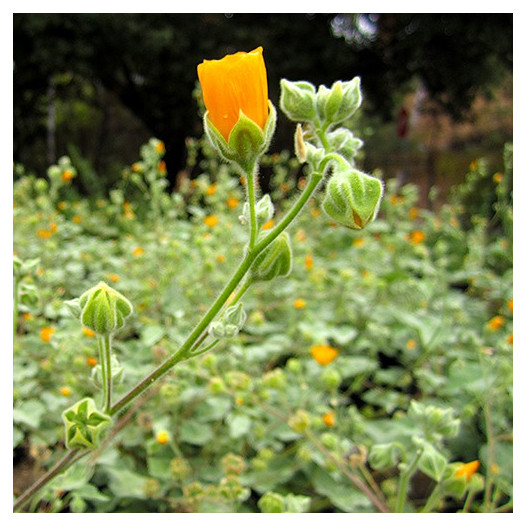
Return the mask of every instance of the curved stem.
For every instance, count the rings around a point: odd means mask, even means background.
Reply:
[[[22,493],[13,506],[13,511],[19,511],[26,503],[30,499],[51,480],[63,470],[70,465],[88,453],[77,450],[69,450],[63,458],[58,462],[43,476]]]
[[[258,225],[256,213],[256,178],[257,162],[254,166],[247,169],[245,175],[247,183],[247,187],[250,219],[249,218],[250,228],[250,236],[249,247],[253,248],[256,242],[258,231]]]
[[[102,342],[104,358],[105,361],[106,379],[105,391],[104,412],[108,413],[111,407],[112,399],[112,391],[113,383],[111,365],[111,334],[105,334],[103,337],[103,342]]]
[[[398,492],[397,497],[395,511],[397,513],[403,513],[407,493],[409,484],[409,480],[416,470],[418,462],[424,450],[420,449],[416,453],[411,463],[407,466],[403,472],[400,477]]]

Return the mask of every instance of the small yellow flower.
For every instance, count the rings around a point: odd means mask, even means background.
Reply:
[[[131,167],[132,171],[136,172],[137,173],[141,173],[142,169],[142,167],[140,163],[136,162],[137,163],[133,163]]]
[[[138,257],[142,256],[144,253],[145,252],[143,248],[141,247],[135,247],[132,252],[133,256]]]
[[[270,220],[263,224],[262,226],[262,230],[266,230],[271,229],[274,225],[274,221],[275,220],[271,219]]]
[[[417,342],[413,339],[409,339],[406,343],[406,348],[409,350],[413,350],[416,348],[417,344]]]
[[[24,312],[22,315],[22,316],[25,321],[30,321],[32,319],[32,315],[28,312]]]
[[[96,358],[89,356],[86,361],[88,366],[92,368],[96,365],[97,365],[98,362]]]
[[[506,337],[506,341],[509,345],[513,345],[513,333],[509,334],[507,338]]]
[[[493,175],[493,179],[494,183],[498,184],[502,182],[503,178],[503,175],[500,173],[496,173]]]
[[[304,242],[307,238],[307,236],[304,230],[299,230],[296,235],[295,237],[298,242]]]
[[[72,221],[76,224],[80,224],[82,222],[82,218],[78,215],[74,215],[72,218]]]
[[[293,305],[295,309],[304,309],[306,306],[306,301],[303,299],[299,298],[294,301]]]
[[[493,463],[490,468],[492,474],[498,474],[500,470],[497,464]]]
[[[338,350],[328,345],[316,345],[311,347],[310,351],[312,356],[316,362],[320,365],[325,366],[329,364],[337,358],[338,354]]]
[[[417,207],[411,207],[409,211],[409,217],[411,220],[415,220],[419,215],[419,211]]]
[[[328,412],[323,415],[323,420],[324,424],[328,427],[333,427],[335,424],[335,417],[333,412]]]
[[[320,217],[321,213],[320,209],[316,208],[313,208],[311,211],[311,216],[314,218]]]
[[[82,327],[82,329],[81,329],[84,335],[89,338],[92,338],[96,336],[96,333],[92,330],[86,327]]]
[[[213,183],[214,184],[209,185],[207,189],[206,190],[206,195],[210,196],[214,195],[217,191],[217,184]]]
[[[468,482],[478,469],[480,465],[479,459],[471,462],[464,464],[458,468],[455,472],[454,476],[457,478],[465,477]]]
[[[314,263],[313,257],[310,255],[306,255],[305,258],[304,263],[306,271],[307,270],[312,270]]]
[[[390,197],[390,202],[392,205],[396,205],[402,203],[403,203],[404,199],[402,196],[394,195]]]
[[[426,238],[425,233],[421,230],[414,230],[409,234],[408,238],[411,243],[415,245],[417,245],[423,242]]]
[[[513,299],[510,299],[508,302],[508,308],[513,315]]]
[[[230,132],[238,121],[241,112],[258,125],[262,130],[265,126],[269,112],[267,77],[262,48],[258,47],[249,53],[241,52],[226,56],[220,60],[204,60],[197,68],[198,75],[201,86],[204,103],[208,112],[209,120],[228,142]]]
[[[58,228],[56,223],[55,222],[51,222],[50,225],[50,229],[51,233],[55,233],[57,231],[57,227]]]
[[[54,328],[50,327],[43,327],[40,332],[40,336],[41,340],[47,343],[49,343],[51,340],[52,335],[56,332]]]
[[[233,197],[229,197],[226,203],[228,208],[232,209],[237,207],[239,203],[239,201],[237,198]]]
[[[119,277],[117,274],[109,274],[108,277],[110,281],[114,283],[118,282],[120,278]]]
[[[68,170],[64,170],[64,171],[62,174],[62,181],[66,183],[70,182],[73,179],[74,175],[72,171]]]
[[[357,238],[353,240],[352,245],[356,247],[360,247],[364,245],[365,244],[365,240],[362,238]]]
[[[62,201],[61,201],[57,203],[57,205],[58,209],[62,211],[66,210],[68,206],[66,202]]]
[[[471,171],[473,171],[477,170],[478,166],[478,164],[476,160],[473,160],[470,164],[469,168],[470,168]]]
[[[69,387],[65,386],[63,387],[61,387],[60,390],[61,395],[68,397],[71,393],[71,389]]]
[[[488,323],[490,330],[495,331],[499,330],[504,324],[504,320],[503,316],[498,315],[498,316],[493,317]]]
[[[167,443],[169,439],[169,435],[167,431],[161,431],[157,434],[156,438],[157,442],[162,445],[166,444]]]
[[[38,237],[42,239],[48,239],[52,236],[52,232],[50,230],[46,229],[39,229],[37,232]]]
[[[219,220],[217,216],[211,215],[210,216],[206,216],[203,221],[204,221],[205,225],[209,227],[214,227],[218,224]]]
[[[241,397],[237,397],[235,400],[236,405],[243,405],[244,403],[244,399]]]
[[[226,261],[226,257],[224,255],[220,254],[218,254],[216,259],[218,263],[224,263]]]
[[[164,141],[158,141],[155,146],[155,149],[157,153],[162,154],[165,152],[165,146],[163,142]]]

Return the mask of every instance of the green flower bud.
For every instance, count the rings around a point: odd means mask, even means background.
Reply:
[[[383,191],[383,186],[380,180],[363,173],[349,166],[347,170],[336,172],[328,181],[322,207],[325,213],[333,220],[351,229],[362,229],[376,217],[380,204]]]
[[[276,112],[273,105],[269,100],[269,114],[263,129],[255,122],[249,118],[240,110],[240,115],[238,120],[231,131],[227,142],[217,128],[213,125],[208,117],[208,111],[204,117],[204,130],[212,145],[226,161],[234,163],[244,171],[250,171],[256,161],[268,148],[274,133],[276,121]]]
[[[274,213],[274,206],[271,199],[270,195],[266,194],[255,204],[256,216],[259,224],[261,225],[266,223],[273,217]]]
[[[334,151],[339,153],[346,159],[351,162],[357,154],[359,149],[363,146],[363,141],[355,137],[350,130],[343,128],[339,128],[327,134],[327,139],[333,148]]]
[[[282,232],[269,246],[265,248],[259,256],[255,260],[252,266],[251,271],[252,278],[256,281],[268,281],[281,276],[286,277],[290,272],[292,268],[292,250],[288,233]]]
[[[66,447],[70,449],[86,449],[98,447],[103,434],[107,428],[111,425],[112,421],[111,417],[97,410],[95,403],[92,398],[84,398],[62,413],[62,418],[65,425]]]
[[[114,384],[118,384],[122,381],[124,372],[124,367],[120,365],[118,360],[113,354],[111,357],[111,376]],[[101,365],[97,364],[92,368],[91,373],[91,378],[95,385],[99,388],[103,388],[102,378],[102,374]]]
[[[385,444],[376,444],[372,446],[369,455],[369,462],[374,469],[381,470],[396,466],[404,454],[404,451],[401,445],[396,443],[389,443]]]
[[[339,372],[335,369],[325,369],[322,373],[321,379],[323,383],[329,390],[335,389],[341,384],[342,378]]]
[[[345,82],[338,81],[333,84],[330,90],[322,85],[318,90],[316,98],[316,105],[319,118],[322,123],[335,124],[341,123],[353,115],[360,105],[362,100],[360,88],[360,78],[356,76],[353,80]]]
[[[276,493],[271,492],[267,492],[260,498],[257,504],[262,513],[281,513],[285,512],[285,504],[284,497]]]
[[[316,95],[314,86],[308,82],[300,81],[293,82],[283,79],[280,82],[281,87],[280,108],[291,121],[296,122],[303,122],[312,121],[316,115],[316,106],[315,99]]]
[[[110,333],[124,326],[126,318],[132,314],[133,310],[132,304],[121,294],[103,282],[99,282],[99,284],[82,294],[79,299],[79,305],[81,309],[80,318],[82,325],[91,329],[100,334],[105,334]]]
[[[242,303],[237,304],[227,308],[219,320],[211,323],[209,329],[210,335],[215,338],[231,338],[236,336],[242,328],[246,320],[247,316],[244,310]]]
[[[305,410],[299,409],[288,419],[288,424],[295,432],[302,433],[306,430],[310,423],[310,416]]]

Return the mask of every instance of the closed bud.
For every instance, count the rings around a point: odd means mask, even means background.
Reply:
[[[99,284],[82,294],[79,299],[80,313],[80,320],[82,324],[99,334],[107,334],[123,327],[125,323],[126,318],[132,314],[133,310],[132,304],[121,294],[103,282],[99,282]]]
[[[276,493],[270,492],[266,492],[258,501],[258,506],[262,513],[285,513],[285,502],[284,497]]]
[[[340,123],[351,117],[359,107],[362,100],[360,88],[360,78],[356,76],[353,80],[345,82],[339,81],[335,82],[330,89],[320,85],[316,98],[316,103],[318,115],[321,122],[331,125]]]
[[[92,398],[84,398],[62,413],[62,418],[65,425],[66,445],[67,449],[90,449],[98,447],[104,431],[111,425],[112,421],[111,417],[97,410],[95,403]]]
[[[346,159],[351,162],[357,154],[359,149],[362,147],[363,143],[360,139],[356,138],[350,130],[343,128],[339,128],[327,134],[327,139],[334,151],[339,153]]]
[[[373,177],[363,173],[349,166],[346,170],[336,172],[329,180],[327,184],[325,197],[322,203],[323,210],[329,217],[338,223],[352,229],[362,229],[376,217],[380,204],[383,192],[383,187],[381,181]]]
[[[274,107],[269,100],[269,114],[263,129],[255,122],[249,118],[240,110],[239,118],[231,131],[227,141],[221,133],[212,123],[206,113],[204,119],[204,128],[207,136],[214,147],[224,160],[234,163],[238,166],[245,172],[251,171],[251,168],[262,154],[268,149],[275,130],[276,116],[276,112]]]
[[[246,320],[247,316],[242,304],[240,303],[227,308],[219,320],[211,323],[209,330],[210,335],[215,338],[231,338],[236,336],[242,328]]]
[[[266,194],[256,203],[255,210],[256,208],[256,216],[259,224],[263,224],[268,222],[272,218],[274,214],[274,206],[271,199],[270,195]]]
[[[307,158],[307,148],[303,136],[303,131],[301,126],[298,122],[294,136],[295,154],[301,164],[302,163],[306,162]]]
[[[251,271],[252,279],[256,281],[268,281],[278,277],[284,277],[288,275],[292,268],[292,250],[288,233],[283,232],[267,247],[263,251],[255,260],[252,266]]]
[[[305,410],[301,409],[297,409],[295,413],[289,417],[288,421],[288,425],[295,431],[299,433],[303,433],[309,426],[311,420],[309,414]]]
[[[293,82],[283,79],[281,79],[281,86],[280,107],[287,117],[294,122],[305,122],[312,121],[316,115],[316,106],[315,97],[316,99],[315,87],[308,82],[301,81]]]

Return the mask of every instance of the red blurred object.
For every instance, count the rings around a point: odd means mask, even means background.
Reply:
[[[397,136],[400,138],[405,138],[408,132],[409,116],[408,111],[403,107],[398,113],[397,122]]]

